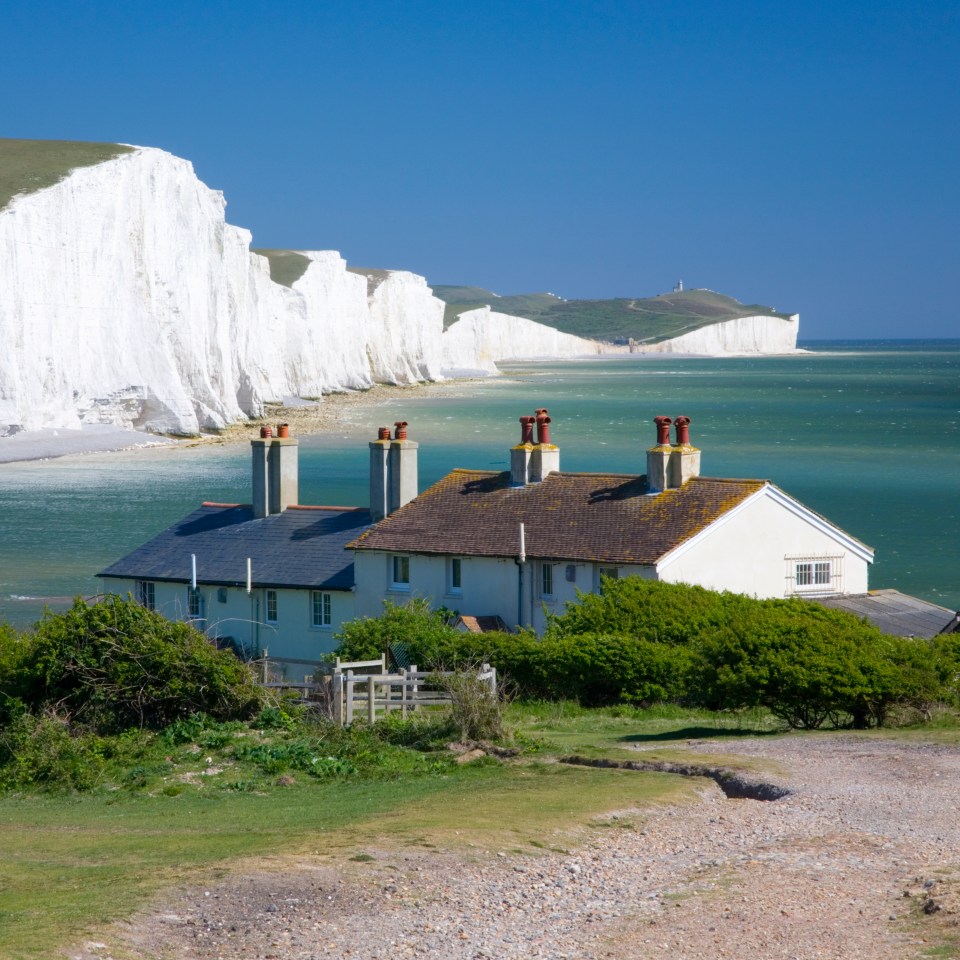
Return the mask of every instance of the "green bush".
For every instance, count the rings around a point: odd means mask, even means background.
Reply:
[[[337,654],[343,661],[358,661],[376,659],[396,644],[403,645],[417,666],[434,665],[456,651],[461,634],[448,625],[446,611],[433,611],[426,600],[414,599],[403,605],[396,605],[388,601],[384,605],[384,614],[375,618],[361,618],[345,623],[335,638],[338,642]]]
[[[756,601],[737,618],[706,633],[699,642],[693,675],[694,700],[712,709],[764,706],[792,727],[813,729],[827,722],[861,728],[884,725],[892,705],[936,697],[939,685],[922,643],[885,635],[873,626],[850,615],[797,599]]]
[[[405,642],[413,661],[425,669],[450,669],[459,665],[490,662],[523,698],[575,700],[586,706],[672,702],[718,710],[764,708],[793,727],[814,729],[828,722],[860,728],[884,725],[894,706],[906,705],[928,714],[930,705],[943,698],[960,705],[960,639],[940,639],[933,644],[886,635],[858,617],[799,599],[766,600],[632,577],[605,581],[602,594],[584,595],[551,620],[542,639],[531,633],[476,635],[454,631],[421,600],[407,607],[388,607],[383,617],[359,621],[344,628],[341,656],[360,659],[378,655],[391,642]]]
[[[7,715],[12,715],[14,704],[40,714],[50,704],[69,716],[70,721],[104,733],[135,727],[157,729],[200,712],[216,720],[249,717],[262,705],[263,695],[248,667],[227,652],[216,650],[207,638],[187,624],[171,622],[133,602],[112,596],[90,607],[78,598],[70,610],[60,614],[47,613],[32,632],[14,639],[0,634],[0,688],[6,693]]]
[[[96,738],[73,736],[66,718],[51,711],[39,717],[29,713],[21,713],[0,731],[0,790],[18,789],[30,787],[57,792],[89,790],[97,783],[104,766],[104,759]]]

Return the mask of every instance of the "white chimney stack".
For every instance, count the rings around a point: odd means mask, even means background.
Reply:
[[[254,515],[259,518],[283,512],[287,507],[298,503],[298,441],[289,437],[288,424],[279,424],[275,438],[271,427],[261,427],[260,438],[251,441],[252,461],[252,492]]]

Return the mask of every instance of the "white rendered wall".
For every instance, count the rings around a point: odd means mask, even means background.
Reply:
[[[862,593],[868,590],[868,562],[850,548],[803,517],[795,514],[776,501],[772,495],[765,493],[713,525],[690,549],[677,551],[657,566],[659,579],[669,582],[694,584],[718,591],[727,590],[761,598],[774,598],[788,595],[788,558],[842,558],[842,593]]]
[[[344,623],[354,618],[354,594],[348,591],[324,591],[331,595],[331,625],[327,627],[312,627],[311,590],[277,589],[277,623],[266,623],[266,589],[256,587],[248,597],[245,588],[231,587],[224,588],[198,583],[198,590],[203,598],[204,621],[194,624],[212,637],[231,637],[251,655],[262,655],[267,649],[270,658],[289,680],[299,680],[316,668],[313,664],[336,647],[334,636]],[[155,586],[155,611],[170,620],[187,620],[187,584],[152,581]],[[101,581],[103,592],[136,597],[136,581],[105,578]],[[226,590],[226,602],[222,603],[217,599],[220,588]]]
[[[357,616],[376,617],[382,613],[384,600],[401,605],[413,597],[427,599],[433,608],[443,607],[461,614],[476,616],[499,616],[511,630],[518,626],[531,627],[541,634],[546,627],[548,615],[562,615],[568,602],[575,602],[579,593],[597,592],[599,588],[599,569],[610,565],[571,561],[543,561],[529,558],[522,566],[522,602],[520,598],[520,570],[512,558],[461,557],[461,592],[453,594],[449,588],[449,556],[410,554],[410,585],[408,590],[394,589],[390,581],[392,554],[376,551],[355,551],[356,603]],[[541,591],[543,562],[552,562],[554,566],[553,595],[546,598]],[[656,577],[653,568],[628,565],[616,566],[619,576],[637,575],[649,578]],[[567,568],[572,566],[574,579],[567,580]]]

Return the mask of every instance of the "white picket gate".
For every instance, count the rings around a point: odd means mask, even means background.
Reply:
[[[333,718],[342,726],[351,725],[357,717],[365,716],[369,723],[374,723],[378,714],[398,710],[406,717],[407,712],[423,707],[451,704],[450,696],[442,689],[441,677],[454,675],[454,671],[420,671],[415,664],[394,674],[387,673],[384,661],[347,662],[337,660],[332,677],[332,700]],[[492,695],[496,697],[497,687],[496,668],[484,663],[477,673],[478,680],[488,685]]]

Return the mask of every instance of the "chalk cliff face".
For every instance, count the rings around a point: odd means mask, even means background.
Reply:
[[[444,367],[448,375],[472,375],[496,373],[496,361],[579,357],[604,353],[604,345],[594,341],[563,333],[551,327],[526,319],[495,312],[486,306],[465,312],[443,333]]]
[[[484,308],[468,312],[443,333],[443,302],[434,297],[424,278],[406,272],[349,268],[336,251],[300,251],[307,267],[286,285],[271,279],[270,260],[251,251],[249,231],[225,223],[223,195],[198,181],[189,162],[153,148],[136,148],[103,163],[77,169],[56,185],[12,199],[0,212],[0,436],[33,429],[112,423],[163,433],[189,434],[262,413],[265,402],[371,386],[375,382],[402,384],[456,374],[496,373],[495,361],[579,356],[628,351],[561,333],[551,327]],[[714,325],[640,351],[714,354],[788,352],[795,347],[797,322],[754,317]]]
[[[121,423],[159,432],[192,433],[262,412],[264,401],[370,386],[375,380],[400,384],[439,375],[443,304],[433,296],[422,277],[383,270],[374,290],[334,252],[305,252],[310,266],[289,288],[271,280],[268,261],[250,251],[250,232],[225,223],[223,195],[198,181],[189,163],[156,149],[140,148],[105,163],[76,170],[55,186],[13,199],[0,213],[0,435],[44,427],[74,427],[85,422]]]
[[[697,354],[711,356],[726,356],[750,354],[785,354],[795,352],[800,316],[796,314],[787,319],[761,315],[739,318],[713,324],[656,344],[634,346],[634,352],[672,354]]]

